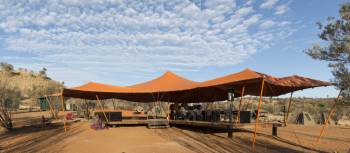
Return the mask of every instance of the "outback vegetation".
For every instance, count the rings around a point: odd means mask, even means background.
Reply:
[[[327,22],[324,24],[320,22],[316,23],[321,31],[319,38],[326,44],[323,46],[319,44],[315,44],[312,48],[306,50],[305,52],[314,59],[319,60],[325,61],[329,62],[329,67],[332,68],[332,71],[334,78],[332,81],[336,84],[337,88],[343,90],[343,96],[346,100],[346,102],[350,102],[350,74],[349,70],[350,58],[350,3],[346,3],[341,6],[339,13],[340,17],[338,20],[334,17],[328,17]]]
[[[12,120],[13,112],[23,107],[27,107],[29,109],[33,109],[33,106],[37,106],[37,98],[47,95],[55,93],[60,91],[63,86],[62,84],[47,77],[46,73],[47,69],[45,68],[38,72],[30,71],[26,69],[20,68],[17,70],[14,69],[13,65],[6,63],[0,63],[0,120],[1,126],[9,130],[13,128]]]

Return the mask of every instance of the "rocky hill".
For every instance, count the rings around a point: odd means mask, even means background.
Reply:
[[[1,81],[11,88],[15,89],[19,93],[20,97],[17,97],[21,100],[20,105],[27,106],[36,106],[37,98],[46,95],[59,92],[63,88],[63,84],[50,78],[46,76],[46,68],[38,72],[30,71],[26,69],[21,68],[17,70],[14,70],[12,64],[2,63],[0,65],[0,77]]]

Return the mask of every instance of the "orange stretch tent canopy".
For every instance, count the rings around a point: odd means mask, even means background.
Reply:
[[[179,91],[191,89],[196,88],[200,83],[184,78],[173,73],[174,72],[166,71],[162,76],[152,80],[142,83],[130,86],[127,87],[134,90],[131,91],[136,92],[143,93],[147,93],[152,92],[150,93],[159,92],[166,92]]]
[[[244,86],[245,88],[244,95],[249,95],[258,96],[260,95],[261,85],[263,80],[265,81],[264,86],[263,96],[277,96],[292,92],[309,88],[319,87],[324,86],[328,86],[332,85],[331,83],[317,80],[299,76],[296,75],[287,77],[279,78],[269,75],[261,73],[256,72],[250,69],[245,69],[243,71],[214,79],[206,81],[201,83],[201,88],[205,88],[212,87],[220,88],[227,91],[232,90],[236,96],[240,96],[241,91]]]
[[[163,100],[171,100],[176,98],[174,97],[181,97],[185,90],[195,89],[200,83],[186,79],[175,74],[171,72],[166,72],[161,76],[155,79],[142,83],[134,85],[128,86],[115,86],[104,84],[90,82],[90,83],[78,87],[63,89],[63,95],[65,96],[77,98],[88,99],[96,99],[96,95],[98,95],[100,99],[106,99],[113,98],[122,99],[130,101],[141,102],[151,102]]]
[[[107,99],[111,98],[122,99],[130,101],[141,102],[167,101],[172,102],[185,102],[189,103],[202,102],[209,102],[226,100],[228,91],[233,91],[236,97],[240,95],[241,89],[245,86],[245,91],[244,95],[253,95],[258,96],[260,93],[260,88],[263,79],[265,82],[263,96],[279,96],[291,92],[304,89],[332,85],[331,83],[298,76],[292,76],[280,78],[265,74],[256,72],[249,69],[244,69],[246,70],[203,82],[197,82],[187,79],[186,79],[171,72],[167,72],[155,79],[139,84],[128,86],[116,86],[91,82],[82,86],[71,88],[67,88],[63,90],[63,96],[86,99],[96,99],[97,94],[100,99]]]

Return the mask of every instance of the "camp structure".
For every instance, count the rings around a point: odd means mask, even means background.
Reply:
[[[147,82],[129,86],[115,86],[91,82],[81,86],[72,88],[66,88],[62,91],[63,96],[85,99],[96,100],[96,94],[99,99],[108,99],[113,98],[136,102],[146,102],[165,101],[177,103],[189,103],[210,102],[227,100],[227,95],[229,91],[234,93],[235,97],[241,97],[243,87],[246,89],[242,96],[247,95],[260,96],[261,88],[263,81],[265,89],[262,92],[262,96],[268,97],[277,96],[304,89],[331,85],[330,83],[303,77],[299,76],[294,76],[279,78],[253,71],[249,69],[247,69],[241,72],[232,74],[203,82],[197,82],[186,79],[171,72],[167,72],[157,78]]]
[[[38,103],[40,107],[40,110],[43,111],[50,110],[49,102],[47,101],[45,97],[42,97],[38,98]]]
[[[77,87],[64,89],[61,94],[62,97],[69,97],[85,99],[96,100],[101,107],[103,113],[104,109],[101,104],[100,100],[113,98],[136,102],[146,102],[144,103],[157,102],[186,103],[197,103],[221,101],[233,99],[229,97],[240,97],[240,104],[238,110],[239,115],[244,95],[251,95],[260,97],[256,114],[257,117],[255,123],[250,123],[254,125],[253,144],[255,144],[256,131],[260,124],[268,124],[266,123],[259,123],[260,112],[262,101],[262,97],[272,97],[281,95],[304,89],[332,85],[331,83],[308,78],[295,75],[287,77],[280,78],[254,71],[250,69],[246,69],[240,72],[202,82],[196,82],[177,75],[171,72],[167,72],[161,76],[153,80],[138,84],[129,86],[118,86],[96,83],[90,83]],[[243,124],[239,124],[239,120],[236,119],[236,124],[230,123],[217,123],[198,121],[186,121],[170,120],[170,124],[182,124],[200,126],[202,125],[207,126],[228,127],[233,128],[233,126],[238,127],[243,127]],[[280,123],[271,123],[275,132]],[[291,95],[288,110],[292,102],[292,93]],[[107,121],[107,116],[104,112],[104,115]],[[61,98],[63,104],[64,98]]]
[[[319,123],[321,124],[325,124],[327,122],[328,114],[327,112],[321,112],[321,115]],[[333,120],[329,119],[327,124],[330,125],[334,125],[335,123]]]
[[[149,102],[164,101],[179,102],[179,100],[185,96],[189,98],[189,97],[185,95],[192,95],[188,92],[194,92],[190,89],[193,89],[199,86],[199,83],[186,79],[175,74],[171,72],[166,72],[161,76],[155,79],[142,83],[134,85],[128,86],[114,86],[110,85],[91,82],[86,84],[82,86],[71,88],[64,89],[63,96],[70,97],[85,99],[96,100],[96,95],[98,95],[99,99],[108,99],[113,98],[136,102]],[[207,93],[199,93],[205,98],[211,98],[203,95]],[[211,99],[200,99],[203,101],[211,101]],[[184,99],[188,101],[189,99]]]
[[[315,123],[314,118],[307,112],[301,112],[297,115],[296,119],[296,123],[298,124],[305,125],[314,125]]]
[[[38,100],[38,104],[40,108],[41,111],[48,111],[52,108],[50,107],[55,107],[56,109],[60,109],[61,111],[61,105],[53,106],[52,105],[56,104],[49,101],[53,101],[51,100],[53,99],[49,100],[49,98],[56,97],[58,96],[43,96],[45,97],[41,97],[36,100]],[[76,109],[76,105],[72,103],[68,102],[67,103],[66,101],[64,106],[65,110],[71,111],[75,111]]]

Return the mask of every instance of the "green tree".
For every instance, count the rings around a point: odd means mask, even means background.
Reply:
[[[39,71],[40,76],[45,77],[47,77],[46,71],[48,70],[44,67],[43,66],[42,70]]]
[[[3,62],[1,62],[0,65],[1,70],[7,72],[12,72],[14,69],[13,65]]]
[[[334,79],[331,81],[335,83],[338,89],[343,89],[345,94],[350,93],[350,74],[349,70],[350,58],[350,3],[346,3],[341,6],[339,11],[340,17],[338,20],[333,17],[328,17],[327,21],[325,25],[319,22],[317,24],[321,32],[318,37],[326,43],[323,46],[318,44],[315,45],[311,48],[306,50],[305,53],[312,57],[314,59],[321,60],[329,62],[329,68],[331,66]]]

